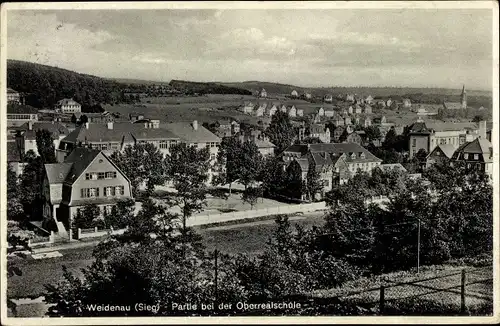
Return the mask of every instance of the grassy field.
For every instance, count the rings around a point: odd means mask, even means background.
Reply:
[[[61,265],[66,265],[70,271],[81,275],[80,269],[91,264],[93,260],[92,255],[93,246],[61,251],[63,257],[37,260],[30,258],[16,260],[15,264],[23,271],[23,276],[15,276],[8,279],[7,295],[12,298],[38,297],[45,292],[44,284],[54,284],[63,276]],[[230,254],[245,253],[255,255],[261,252],[275,229],[275,220],[268,220],[249,223],[204,229],[198,228],[198,232],[202,235],[207,250],[212,250],[216,248],[222,252]],[[322,213],[307,215],[292,218],[292,224],[299,224],[305,227],[323,223]]]

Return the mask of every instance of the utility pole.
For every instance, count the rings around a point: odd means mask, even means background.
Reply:
[[[218,251],[219,250],[215,249],[214,254],[214,269],[215,267],[214,276],[215,280],[214,281],[214,291],[215,301],[214,309],[216,309],[215,307],[217,307],[218,303]]]
[[[419,273],[420,265],[420,245],[421,227],[421,223],[420,219],[418,219],[418,223],[417,238],[417,274]]]

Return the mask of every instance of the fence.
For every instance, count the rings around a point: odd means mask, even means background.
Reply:
[[[238,220],[281,214],[290,214],[302,212],[310,212],[324,210],[327,208],[325,202],[318,202],[316,203],[302,204],[294,205],[280,206],[268,208],[254,210],[238,211],[226,213],[204,214],[196,215],[186,221],[188,227],[215,223],[219,223]]]
[[[124,229],[120,229],[114,230],[112,226],[108,229],[103,229],[99,230],[96,226],[95,228],[81,229],[82,228],[72,229],[70,233],[74,239],[78,239],[79,240],[89,238],[93,238],[102,237],[111,234],[121,234],[126,230]]]
[[[484,315],[493,313],[492,307],[493,297],[493,285],[492,266],[483,268],[463,270],[443,275],[425,278],[404,282],[385,280],[378,286],[358,291],[340,294],[333,297],[314,299],[309,303],[312,309],[318,309],[310,304],[319,305],[330,306],[327,310],[341,313],[367,315]]]
[[[50,235],[46,237],[43,237],[39,236],[35,238],[31,239],[28,240],[28,246],[31,248],[39,247],[41,246],[45,246],[51,244],[55,242],[55,235],[53,231],[51,231]]]

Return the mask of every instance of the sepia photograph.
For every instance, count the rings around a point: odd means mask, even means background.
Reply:
[[[2,273],[2,325],[146,324],[208,322],[243,323],[388,322],[443,322],[442,316],[461,323],[498,323],[498,110],[498,3],[494,1],[336,2],[206,2],[3,3],[1,9],[0,137]]]

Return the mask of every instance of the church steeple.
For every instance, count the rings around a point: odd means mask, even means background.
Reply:
[[[463,85],[463,87],[461,95],[461,105],[462,109],[466,109],[467,107],[467,96],[465,88],[465,85]]]

